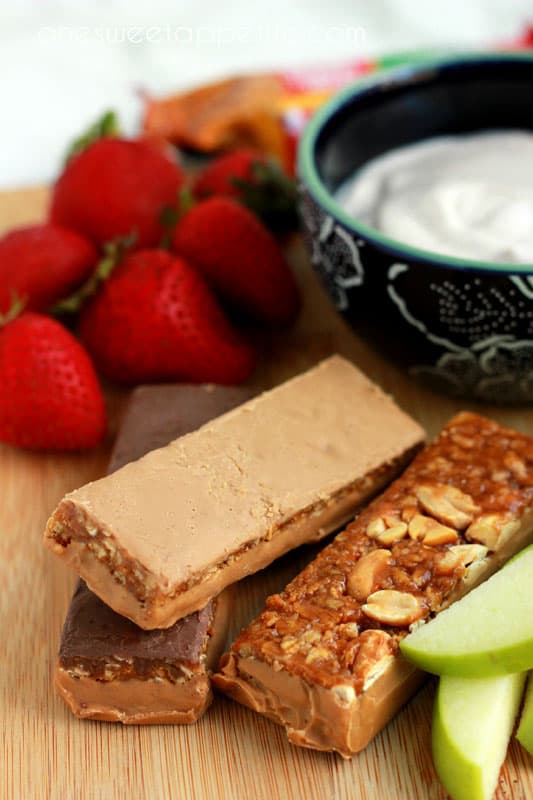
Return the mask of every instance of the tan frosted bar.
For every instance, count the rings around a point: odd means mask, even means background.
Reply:
[[[349,362],[335,355],[307,372],[251,400],[210,423],[102,479],[66,495],[50,519],[45,534],[47,546],[79,572],[90,588],[113,609],[147,629],[168,627],[178,619],[202,607],[228,585],[261,568],[297,545],[320,539],[349,520],[358,508],[392,479],[418,449],[423,439],[422,429]]]

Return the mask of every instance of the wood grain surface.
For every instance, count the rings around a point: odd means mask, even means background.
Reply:
[[[0,445],[0,615],[2,635],[0,682],[1,746],[0,796],[6,800],[91,800],[164,800],[171,798],[205,800],[300,800],[326,800],[443,800],[446,796],[436,777],[430,756],[430,727],[434,684],[430,681],[364,752],[351,760],[289,746],[282,728],[221,697],[196,726],[131,727],[75,719],[53,692],[52,677],[60,631],[76,576],[42,546],[42,534],[47,517],[65,492],[103,473],[113,435],[98,451],[82,455],[36,455]],[[445,421],[463,405],[421,389],[352,334],[335,313],[314,279],[300,243],[293,245],[290,254],[299,276],[306,303],[295,329],[265,340],[263,361],[253,381],[259,387],[272,386],[336,350],[349,357],[388,391],[434,435]],[[313,554],[309,548],[281,560],[267,570],[239,584],[231,637],[261,608],[267,595],[281,588]],[[497,800],[525,800],[533,797],[533,759],[513,740],[499,783]],[[46,191],[42,188],[0,195],[0,229],[40,218],[46,205]],[[526,432],[533,433],[533,410],[476,408]],[[127,393],[110,387],[107,391],[113,431],[118,423]]]

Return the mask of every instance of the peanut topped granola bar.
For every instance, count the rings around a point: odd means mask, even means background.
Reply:
[[[282,593],[269,598],[264,612],[238,637],[215,679],[216,685],[235,699],[285,725],[291,742],[348,756],[362,749],[391,717],[421,681],[421,675],[400,656],[398,644],[407,632],[469,591],[533,538],[533,439],[475,414],[463,413],[452,419],[434,443],[419,454],[400,478],[366,508]]]

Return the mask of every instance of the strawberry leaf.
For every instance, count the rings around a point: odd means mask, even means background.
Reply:
[[[254,213],[258,216],[265,225],[276,234],[284,234],[297,229],[299,225],[299,220],[297,210],[297,193],[295,181],[289,177],[275,160],[271,159],[265,161],[256,161],[252,166],[253,180],[248,180],[236,177],[230,180],[240,191],[239,200]]]
[[[192,191],[190,187],[186,186],[181,189],[180,193],[179,202],[179,215],[180,219],[183,216],[195,206],[196,202],[195,198]]]
[[[22,313],[26,305],[27,299],[19,296],[16,291],[11,291],[12,303],[9,309],[6,313],[0,315],[0,328],[11,322]]]
[[[105,244],[103,256],[97,264],[95,270],[85,283],[69,296],[57,302],[49,311],[52,316],[59,316],[66,314],[74,314],[78,313],[87,300],[95,294],[100,284],[107,280],[126,253],[135,243],[137,237],[134,232],[128,236],[114,240]]]
[[[112,110],[108,111],[72,142],[67,150],[65,158],[65,164],[74,156],[81,152],[94,142],[100,139],[108,137],[115,137],[121,134],[120,127],[116,113]]]
[[[178,197],[178,201],[176,206],[166,206],[160,211],[159,221],[165,232],[159,244],[160,249],[169,250],[173,231],[180,219],[194,206],[196,202],[190,187],[183,187],[180,191]]]
[[[174,206],[165,206],[161,211],[159,218],[160,223],[163,228],[167,229],[172,229],[176,224],[179,218],[179,209]]]

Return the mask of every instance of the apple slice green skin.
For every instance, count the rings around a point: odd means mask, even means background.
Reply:
[[[402,654],[410,661],[425,670],[440,675],[452,675],[462,677],[486,677],[527,671],[533,667],[533,545],[525,549],[511,560],[505,567],[460,600],[441,612],[432,620],[416,629],[403,640],[400,646]]]
[[[519,706],[526,677],[523,673],[489,678],[461,678],[444,676],[440,680],[434,710],[432,733],[432,747],[435,766],[440,779],[453,800],[488,800],[495,790],[501,766],[504,760]]]
[[[525,749],[533,756],[533,673],[530,673],[521,717],[516,737]]]

